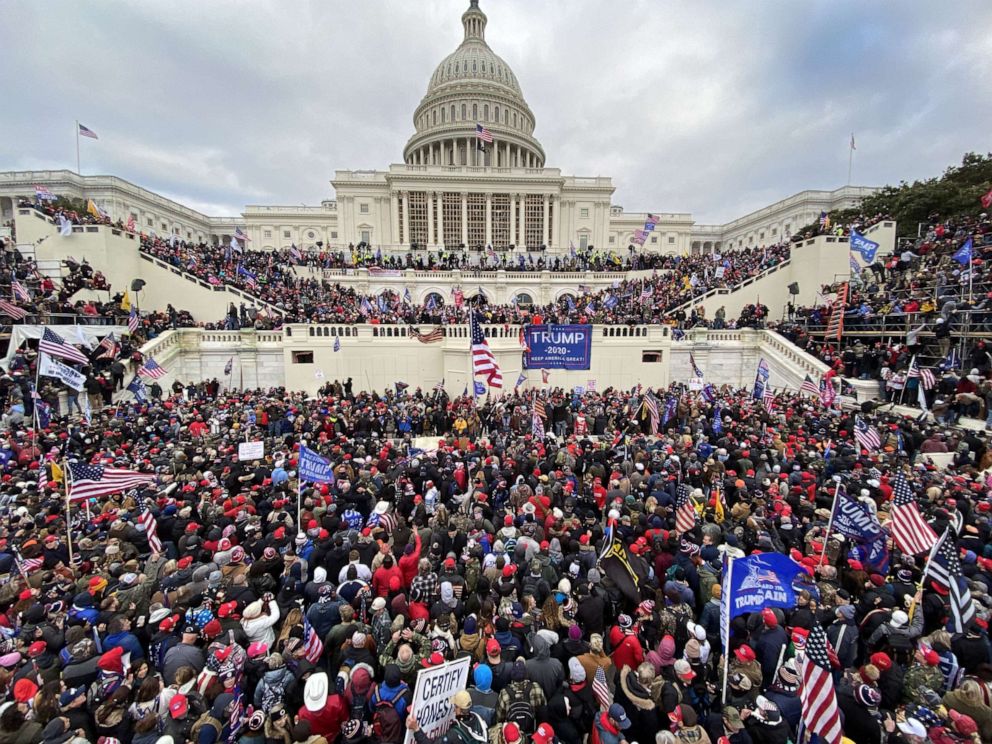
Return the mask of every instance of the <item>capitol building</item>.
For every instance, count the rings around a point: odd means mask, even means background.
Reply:
[[[0,215],[11,220],[19,198],[33,198],[36,184],[61,195],[93,200],[115,220],[133,220],[141,231],[224,245],[238,227],[250,237],[252,248],[266,250],[290,248],[342,250],[362,242],[387,254],[426,250],[514,250],[562,254],[587,248],[624,255],[635,246],[635,234],[650,219],[657,222],[636,250],[660,253],[703,253],[779,242],[826,211],[852,206],[873,189],[847,186],[831,191],[804,191],[724,225],[696,225],[691,214],[667,212],[661,205],[651,212],[629,213],[613,202],[614,188],[611,178],[564,175],[558,167],[549,167],[547,152],[535,134],[538,126],[515,71],[486,44],[487,16],[474,0],[461,16],[462,42],[431,73],[425,94],[412,116],[413,131],[402,151],[403,161],[379,170],[337,170],[330,182],[335,196],[313,206],[248,205],[239,216],[210,216],[111,175],[82,176],[69,170],[0,172]]]

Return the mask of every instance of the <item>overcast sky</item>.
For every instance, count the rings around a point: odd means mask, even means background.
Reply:
[[[480,0],[489,18],[486,41],[513,68],[537,120],[536,133],[550,165],[568,174],[613,176],[615,202],[630,211],[690,211],[699,223],[725,222],[805,188],[836,188],[846,182],[849,138],[855,133],[854,184],[878,185],[934,175],[969,151],[992,151],[992,4],[987,0],[820,0],[592,1]],[[245,204],[312,204],[333,196],[329,182],[335,169],[381,169],[402,159],[402,148],[413,131],[412,116],[436,65],[462,41],[460,18],[469,0],[193,0],[102,2],[5,0],[0,35],[5,62],[0,133],[0,169],[75,168],[74,119],[98,133],[100,140],[82,140],[82,172],[117,175],[213,215],[237,215]]]

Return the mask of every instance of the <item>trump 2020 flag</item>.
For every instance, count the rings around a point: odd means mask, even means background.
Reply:
[[[852,228],[850,234],[850,251],[859,253],[867,264],[872,263],[879,248],[879,244],[866,238],[862,235]]]
[[[329,461],[301,443],[299,461],[299,480],[315,483],[334,483],[334,475]]]
[[[796,601],[796,593],[792,583],[803,571],[799,564],[792,560],[789,556],[777,553],[761,553],[732,561],[728,566],[727,586],[730,598],[725,609],[729,620],[743,614],[759,611],[767,607],[794,608]]]
[[[882,530],[877,518],[864,504],[848,496],[843,487],[839,487],[833,514],[833,529],[851,539],[858,542],[872,542],[881,534]]]

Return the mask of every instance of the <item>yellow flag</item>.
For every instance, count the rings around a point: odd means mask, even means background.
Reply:
[[[50,466],[52,475],[52,480],[58,482],[63,482],[63,474],[62,470],[58,464],[53,461]]]
[[[87,204],[87,212],[97,219],[101,219],[101,215],[94,201],[90,199]]]
[[[123,311],[130,312],[131,308],[131,303],[129,297],[128,291],[126,289],[120,302],[120,306]]]
[[[722,524],[725,518],[722,494],[719,491],[715,491],[715,506],[714,511],[715,519],[718,524]]]

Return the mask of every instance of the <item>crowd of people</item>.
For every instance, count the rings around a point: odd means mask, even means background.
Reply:
[[[418,742],[696,742],[796,742],[803,736],[803,637],[818,626],[831,642],[830,674],[847,741],[900,743],[992,741],[992,652],[987,631],[992,608],[988,439],[976,433],[940,427],[956,454],[940,469],[926,459],[933,432],[895,415],[863,413],[881,441],[869,451],[854,436],[856,415],[786,391],[757,402],[748,391],[720,387],[711,401],[678,385],[654,392],[659,418],[649,416],[648,390],[515,392],[479,401],[440,390],[376,393],[356,390],[351,380],[330,382],[314,397],[281,389],[220,391],[217,381],[183,384],[94,410],[88,427],[56,414],[45,428],[9,421],[0,444],[0,572],[0,742],[183,743],[401,742],[409,729]],[[829,528],[838,479],[862,509],[891,529],[894,485],[905,478],[925,519],[959,552],[973,613],[956,632],[948,587],[925,575],[925,554],[905,552],[891,536],[880,556]],[[720,623],[725,562],[771,551],[789,554],[808,577],[793,606],[757,608],[730,621],[727,647]],[[410,706],[420,671],[464,656],[470,658],[469,682],[452,696],[453,724],[439,739],[419,731],[425,712]],[[304,446],[326,459],[334,477],[298,484]],[[624,544],[630,577],[600,556],[616,542]],[[97,487],[110,472],[145,475],[123,489]],[[242,462],[238,444],[262,441],[265,453]],[[19,386],[4,377],[0,395],[6,404]]]
[[[353,289],[300,269],[299,259],[289,251],[234,250],[231,246],[194,245],[145,237],[140,249],[205,281],[234,286],[283,311],[284,315],[271,314],[267,320],[272,326],[281,322],[371,323],[460,323],[465,321],[465,306],[453,296],[422,305],[391,291],[379,296],[364,296]],[[654,263],[658,274],[644,279],[619,279],[609,288],[598,291],[586,290],[547,306],[509,304],[484,306],[488,322],[525,323],[538,316],[549,322],[590,322],[615,324],[672,322],[671,310],[714,288],[733,286],[785,260],[789,254],[790,246],[784,243],[770,247],[742,249],[720,255],[659,257]]]

